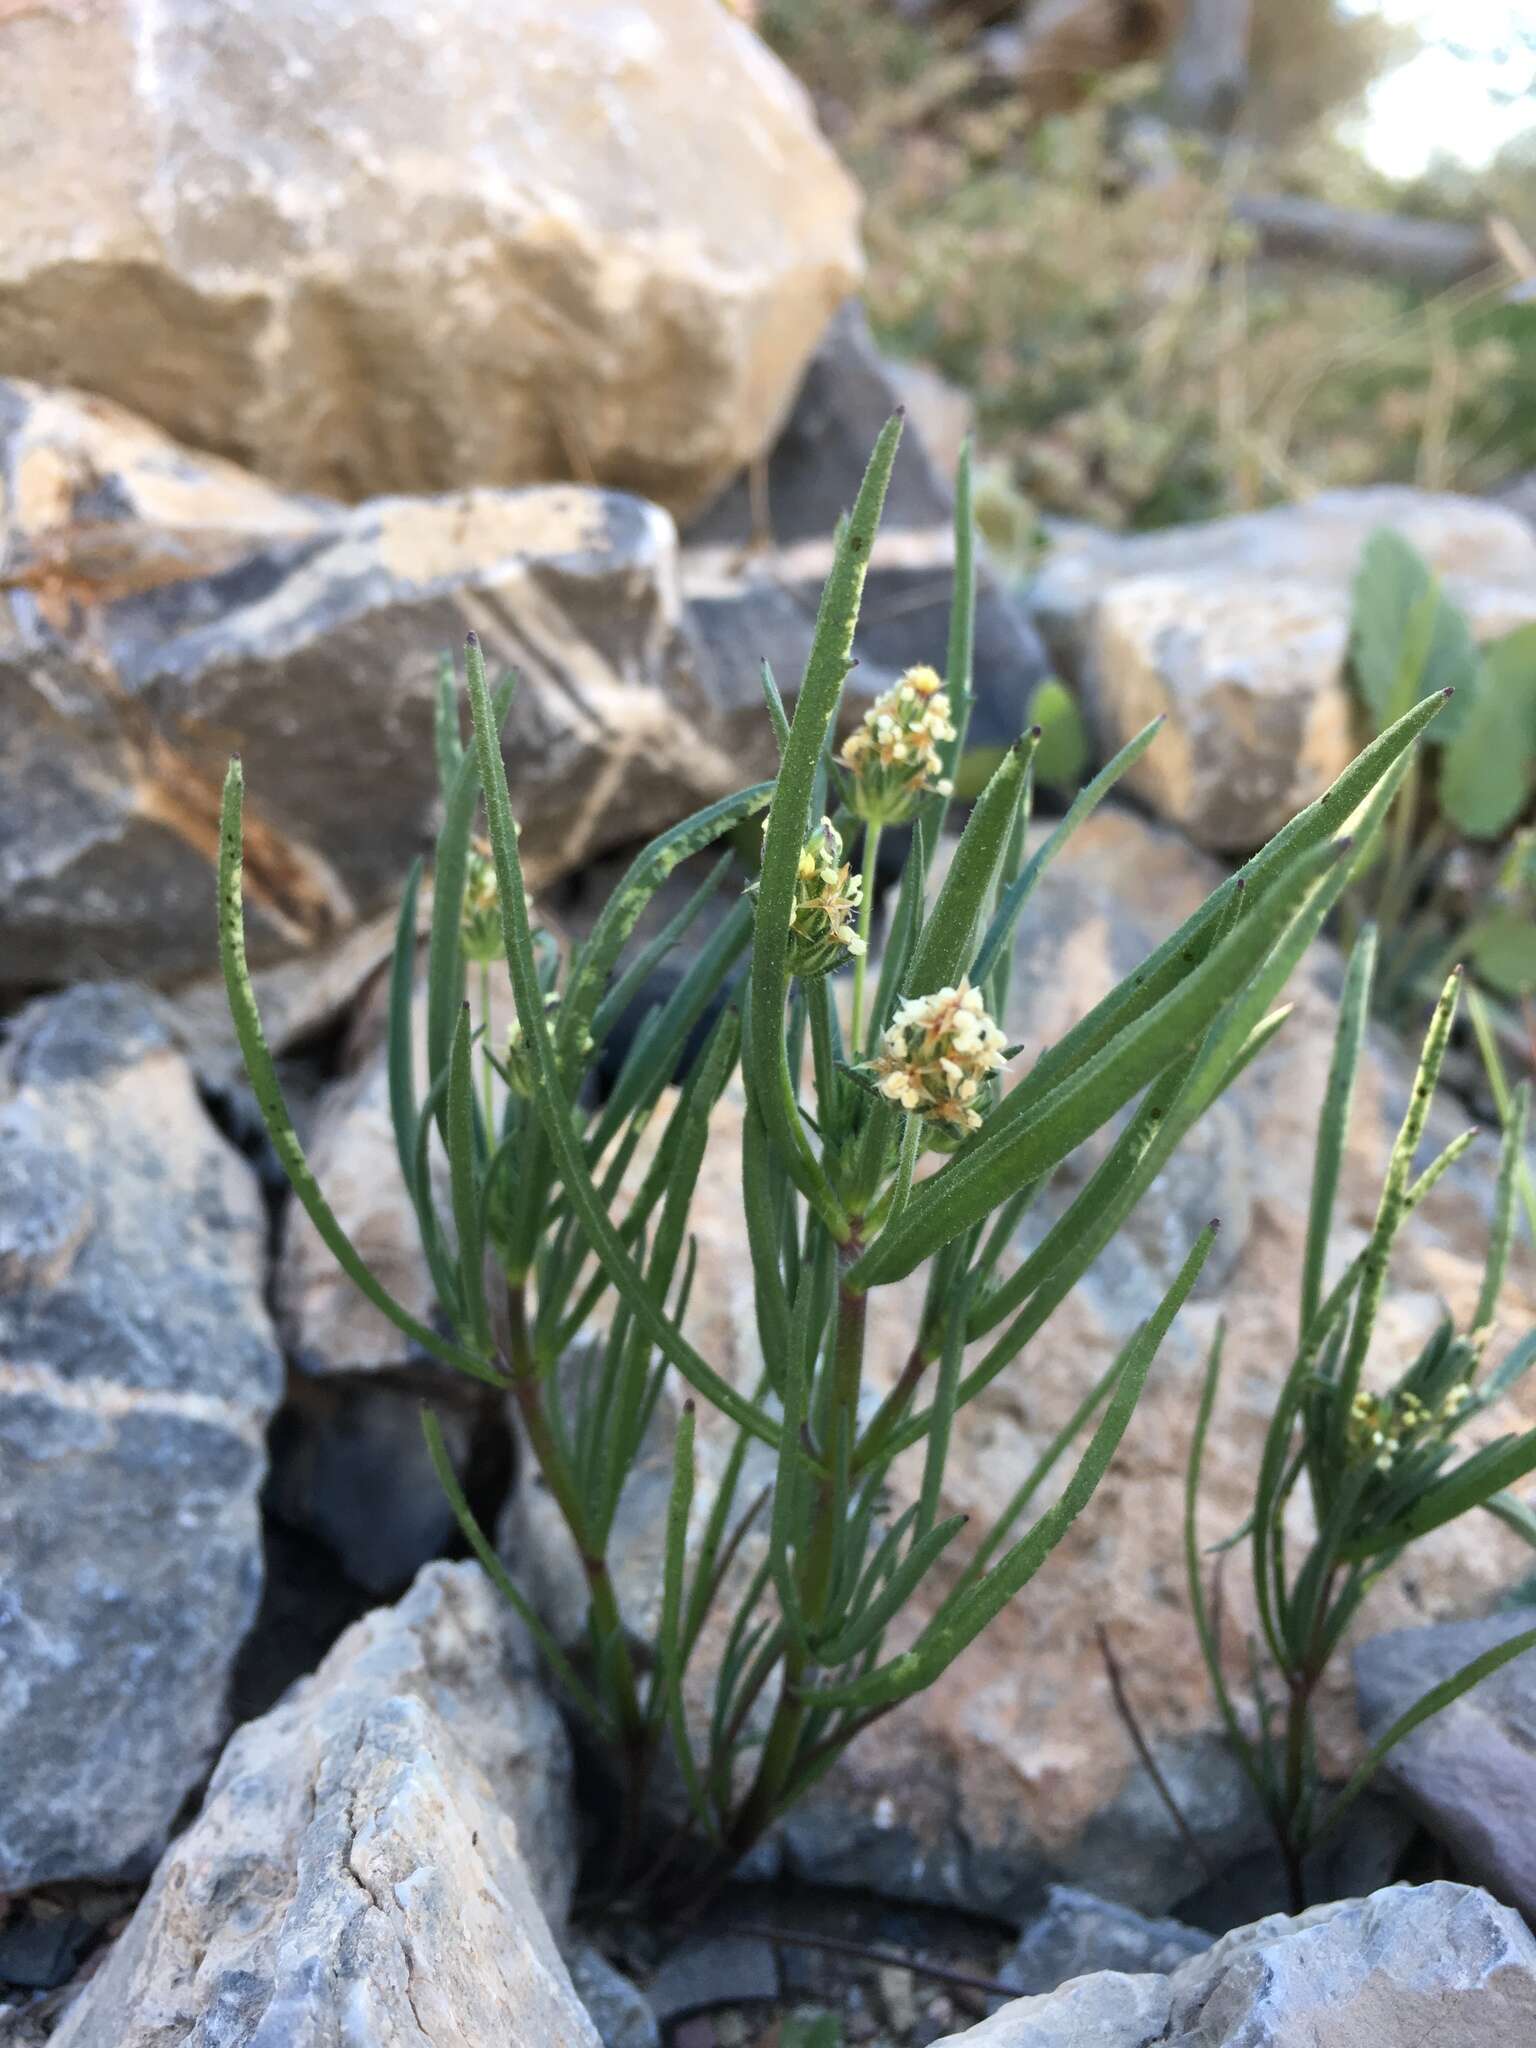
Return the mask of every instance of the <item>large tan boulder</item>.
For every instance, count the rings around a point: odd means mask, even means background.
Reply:
[[[81,0],[81,4],[0,9],[0,361],[11,374],[78,384],[123,401],[190,443],[228,454],[288,485],[340,496],[572,478],[633,488],[682,513],[702,503],[771,438],[827,317],[859,278],[856,191],[816,129],[806,96],[768,51],[718,0],[630,0],[596,9],[527,0]]]

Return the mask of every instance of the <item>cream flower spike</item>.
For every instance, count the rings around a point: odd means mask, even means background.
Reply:
[[[930,995],[901,1002],[883,1038],[881,1051],[869,1068],[883,1094],[894,1103],[950,1136],[961,1136],[980,1127],[993,1079],[1006,1063],[1004,1034],[986,1013],[982,992],[963,978],[957,987],[945,987]]]

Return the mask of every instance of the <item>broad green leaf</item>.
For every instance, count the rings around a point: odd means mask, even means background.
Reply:
[[[1436,737],[1442,743],[1452,737],[1467,717],[1478,680],[1479,655],[1465,615],[1444,596],[1432,571],[1408,542],[1389,529],[1380,529],[1366,543],[1355,582],[1350,664],[1357,689],[1371,710],[1378,730],[1410,708],[1415,701],[1447,688],[1457,691],[1458,699],[1437,728]]]
[[[1475,694],[1444,750],[1438,792],[1440,807],[1461,832],[1475,839],[1495,839],[1515,822],[1530,801],[1536,757],[1536,627],[1534,623],[1504,636],[1483,651]]]
[[[1031,697],[1027,714],[1031,723],[1039,727],[1041,735],[1035,761],[1036,780],[1052,790],[1076,787],[1090,759],[1090,746],[1086,723],[1075,696],[1058,678],[1048,677],[1037,686]]]
[[[1536,914],[1528,905],[1500,908],[1477,920],[1461,939],[1460,948],[1479,981],[1500,994],[1515,1000],[1536,991]]]

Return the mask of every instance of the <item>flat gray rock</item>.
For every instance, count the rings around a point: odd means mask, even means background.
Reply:
[[[1517,1656],[1446,1709],[1419,1726],[1389,1753],[1382,1774],[1422,1824],[1448,1846],[1466,1872],[1531,1918],[1536,1907],[1536,1650]],[[1536,1626],[1536,1610],[1521,1608],[1480,1619],[1391,1632],[1363,1642],[1353,1654],[1359,1714],[1368,1739],[1375,1740],[1424,1694],[1483,1653]]]
[[[54,2045],[58,2048],[463,2048],[599,2048],[556,1945],[575,1869],[568,1755],[560,1720],[534,1673],[532,1655],[477,1565],[431,1565],[398,1607],[375,1611],[341,1637],[315,1675],[230,1740],[199,1815],[166,1856],[126,1932],[65,2017]]]
[[[1077,1979],[1046,1995],[1019,2000],[937,2048],[1131,2048],[1340,2048],[1512,2048],[1536,2038],[1536,1941],[1517,1915],[1479,1890],[1451,1883],[1391,1887],[1364,1899],[1323,1906],[1295,1918],[1277,1915],[1233,1932],[1168,1975],[1102,1973]]]
[[[34,1005],[18,1017],[0,1069],[0,1756],[0,1892],[70,1877],[146,1874],[223,1736],[229,1670],[256,1609],[263,1574],[257,1497],[265,1469],[264,1430],[282,1392],[282,1362],[263,1300],[267,1221],[254,1173],[214,1128],[148,997],[132,987],[100,984]]]

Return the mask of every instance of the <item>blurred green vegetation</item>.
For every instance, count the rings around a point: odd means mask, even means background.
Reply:
[[[1536,463],[1536,304],[1507,304],[1507,272],[1436,294],[1307,262],[1263,259],[1229,207],[1244,190],[1312,196],[1352,207],[1476,219],[1497,208],[1530,228],[1536,205],[1536,162],[1513,150],[1482,181],[1454,175],[1394,188],[1333,132],[1328,119],[1360,92],[1391,49],[1391,34],[1374,18],[1340,16],[1328,0],[1259,0],[1240,140],[1221,145],[1176,133],[1157,117],[1159,74],[1149,63],[1101,76],[1074,110],[1038,119],[1023,94],[987,77],[973,15],[952,7],[909,19],[888,0],[766,0],[761,31],[811,89],[828,131],[867,192],[868,309],[885,347],[930,364],[975,395],[981,444],[1038,510],[1118,527],[1151,527],[1279,502],[1318,488],[1389,480],[1482,492]]]

